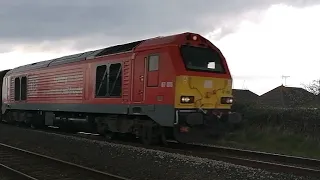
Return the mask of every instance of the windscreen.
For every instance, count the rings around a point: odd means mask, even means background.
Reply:
[[[214,49],[208,48],[196,47],[192,46],[184,45],[182,46],[181,47],[181,54],[187,70],[198,71],[212,72],[219,73],[225,73],[225,70],[222,63],[222,60],[218,52],[217,53]]]

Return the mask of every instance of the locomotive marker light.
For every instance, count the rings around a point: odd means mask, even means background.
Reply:
[[[222,97],[221,100],[221,104],[232,104],[233,102],[233,98],[231,97]]]
[[[185,133],[189,132],[189,127],[185,126],[181,126],[180,128],[180,132]]]
[[[195,34],[193,37],[194,42],[195,41],[197,40],[197,36]]]
[[[181,96],[181,101],[180,99],[181,103],[193,103],[194,101],[194,96]]]

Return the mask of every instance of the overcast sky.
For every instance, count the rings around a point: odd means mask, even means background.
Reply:
[[[156,36],[189,31],[199,33],[208,38],[221,49],[228,61],[234,80],[234,88],[247,88],[259,94],[263,93],[281,84],[282,82],[281,75],[287,75],[291,77],[287,79],[287,86],[299,86],[314,79],[320,78],[317,70],[320,56],[316,49],[320,47],[320,25],[317,17],[320,17],[320,0],[202,0],[198,1],[184,0],[163,0],[159,1],[141,0],[128,1],[120,0],[54,0],[11,0],[6,2],[0,0],[0,69],[5,69],[33,62],[52,58],[74,53]]]

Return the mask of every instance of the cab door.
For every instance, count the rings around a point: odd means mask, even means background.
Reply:
[[[158,87],[159,83],[159,55],[157,54],[152,54],[154,55],[149,55],[146,59],[148,65],[147,74],[147,86],[150,87]]]
[[[143,102],[144,98],[145,90],[145,77],[146,69],[145,65],[146,63],[144,57],[140,56],[137,56],[133,61],[133,95],[132,93],[134,103],[139,103]]]

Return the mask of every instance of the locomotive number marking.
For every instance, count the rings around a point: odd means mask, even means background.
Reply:
[[[173,82],[161,82],[161,87],[173,87]]]
[[[173,87],[173,82],[167,82],[166,85],[167,83],[167,87]]]

